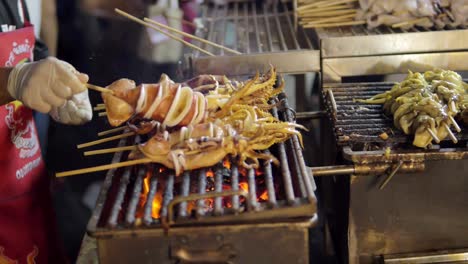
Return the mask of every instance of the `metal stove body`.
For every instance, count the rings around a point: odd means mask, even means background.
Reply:
[[[309,263],[309,229],[317,222],[315,187],[310,171],[305,165],[299,140],[296,136],[286,142],[276,145],[268,150],[280,160],[281,165],[278,167],[268,162],[263,163],[260,169],[243,169],[225,162],[209,168],[186,172],[177,178],[172,171],[156,166],[139,166],[109,171],[105,181],[95,210],[88,226],[89,234],[97,239],[99,258],[101,263]],[[283,100],[281,109],[273,108],[273,114],[283,120],[294,120],[293,113],[288,106],[287,101]],[[126,159],[125,154],[117,153],[113,162]]]

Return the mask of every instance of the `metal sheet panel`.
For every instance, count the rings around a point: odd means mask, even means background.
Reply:
[[[342,35],[336,36],[329,31],[321,29],[317,30],[320,41],[323,58],[349,57],[368,56],[399,54],[438,52],[461,51],[468,50],[468,30],[464,29],[457,30],[437,31],[415,32],[404,32],[392,30],[386,34],[376,34],[368,35],[359,26],[355,30],[363,33],[359,34],[351,34],[351,36],[344,33]]]
[[[430,53],[416,54],[398,55],[376,56],[363,57],[341,58],[324,59],[322,65],[324,83],[337,82],[341,82],[343,77],[374,75],[382,75],[400,73],[407,73],[409,69],[414,72],[422,72],[436,68],[449,69],[457,71],[468,71],[468,52],[447,52],[445,53]]]

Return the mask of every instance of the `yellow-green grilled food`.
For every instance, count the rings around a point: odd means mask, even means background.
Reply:
[[[394,125],[406,134],[415,134],[413,145],[418,147],[425,148],[433,142],[438,143],[449,136],[456,144],[457,140],[450,128],[452,127],[459,133],[461,130],[455,119],[458,119],[468,125],[468,85],[463,81],[461,76],[456,72],[445,70],[435,70],[426,72],[423,74],[410,72],[404,81],[393,86],[391,90],[382,93],[365,100],[357,100],[355,101],[373,104],[383,104],[383,110],[386,115],[393,115]]]

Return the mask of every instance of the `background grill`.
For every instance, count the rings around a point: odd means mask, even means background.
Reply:
[[[320,69],[320,54],[304,30],[300,28],[295,31],[293,13],[290,5],[282,2],[277,5],[261,5],[251,1],[244,2],[233,2],[223,6],[211,5],[202,5],[202,11],[201,22],[205,28],[197,30],[196,35],[200,37],[239,51],[243,55],[233,55],[222,50],[213,48],[204,44],[200,45],[217,56],[206,56],[196,50],[188,56],[194,75],[203,73],[216,74],[227,74],[231,76],[249,75],[265,68],[271,63],[282,73],[296,73],[315,72]]]

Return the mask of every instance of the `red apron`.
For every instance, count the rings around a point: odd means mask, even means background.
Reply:
[[[19,101],[0,106],[0,264],[41,263],[65,263],[57,246],[55,219],[52,208],[50,193],[49,182],[42,157],[32,111],[24,106]],[[25,27],[14,31],[0,33],[0,65],[12,67],[21,62],[32,61],[35,41],[33,26],[26,21]]]

